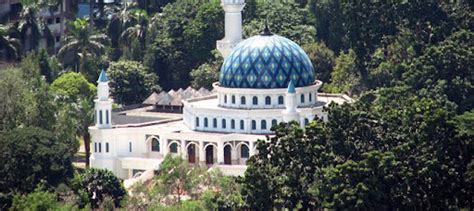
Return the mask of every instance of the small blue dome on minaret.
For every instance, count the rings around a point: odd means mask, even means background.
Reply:
[[[104,69],[102,69],[102,70],[99,77],[98,82],[108,82],[108,78],[106,73]]]
[[[291,79],[288,85],[287,92],[290,93],[296,93],[295,88],[293,83],[293,79],[292,81]]]

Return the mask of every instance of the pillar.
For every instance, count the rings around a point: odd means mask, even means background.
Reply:
[[[254,141],[250,141],[249,144],[249,157],[253,156],[255,153],[254,149],[255,143]]]
[[[203,141],[199,141],[199,145],[198,149],[199,153],[199,162],[201,165],[205,165],[205,154],[204,143]]]
[[[162,140],[160,144],[161,146],[162,156],[165,157],[167,156],[165,155],[167,155],[169,151],[168,144],[168,140],[164,138],[160,139]]]
[[[181,140],[181,155],[182,159],[187,160],[187,155],[186,142],[185,140]]]
[[[222,141],[218,141],[217,146],[217,164],[223,164],[224,162],[224,149]]]

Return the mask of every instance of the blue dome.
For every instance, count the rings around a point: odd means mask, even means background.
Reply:
[[[294,42],[286,38],[276,35],[259,35],[251,37],[243,41],[236,46],[225,60],[221,68],[219,81],[221,86],[233,88],[287,88],[291,79],[296,87],[308,86],[315,81],[314,69],[309,58],[302,48]]]

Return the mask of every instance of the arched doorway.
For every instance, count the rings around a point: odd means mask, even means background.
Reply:
[[[211,165],[214,163],[214,146],[212,145],[208,145],[210,146],[207,146],[205,150],[206,152],[206,164]]]
[[[233,164],[231,162],[231,153],[232,149],[230,145],[226,145],[224,148],[224,164],[229,165]]]
[[[188,157],[188,162],[194,164],[196,163],[196,148],[195,144],[190,144],[187,149]]]

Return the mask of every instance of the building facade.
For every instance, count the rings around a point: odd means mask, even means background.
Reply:
[[[329,94],[317,92],[323,83],[315,78],[314,69],[308,57],[302,48],[289,39],[274,34],[266,27],[260,34],[241,41],[241,11],[245,4],[243,0],[223,0],[222,5],[225,12],[226,34],[224,39],[217,42],[217,48],[225,58],[220,71],[220,78],[218,82],[213,83],[214,93],[206,96],[183,100],[183,113],[169,116],[155,112],[149,112],[143,108],[125,112],[119,115],[112,114],[112,101],[108,95],[108,78],[103,70],[98,81],[98,98],[96,102],[96,125],[89,128],[93,141],[91,161],[92,167],[109,169],[122,178],[129,178],[144,170],[157,169],[165,156],[169,154],[180,156],[191,164],[202,165],[221,169],[225,175],[242,175],[246,168],[245,164],[248,158],[256,153],[256,143],[259,138],[265,140],[268,135],[272,135],[271,127],[281,122],[297,121],[303,127],[315,118],[327,119],[327,115],[322,108],[332,102],[339,103],[352,102],[348,96],[341,94]],[[116,123],[117,119],[126,118],[156,117],[143,121]]]

